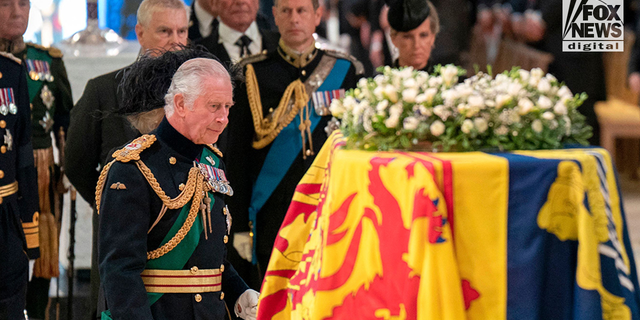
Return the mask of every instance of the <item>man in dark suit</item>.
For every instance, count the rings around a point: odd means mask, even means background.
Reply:
[[[188,35],[189,39],[193,41],[199,40],[208,36],[213,32],[217,30],[218,24],[217,15],[218,17],[217,6],[217,0],[195,0],[191,7],[191,12]]]
[[[38,226],[38,196],[37,181],[31,142],[30,112],[26,70],[19,59],[8,53],[0,52],[0,109],[7,112],[0,112],[0,134],[4,137],[0,149],[0,204],[0,259],[0,320],[25,318],[23,312],[26,302],[26,294],[29,271],[29,259],[36,259],[39,255],[38,245],[39,241]]]
[[[234,215],[233,234],[233,246],[243,258],[257,263],[260,270],[264,272],[267,268],[274,242],[298,182],[311,165],[315,155],[326,141],[330,127],[329,97],[339,99],[349,88],[354,88],[358,79],[364,71],[362,64],[350,56],[334,51],[317,49],[313,34],[321,19],[322,11],[317,0],[276,0],[273,9],[275,20],[282,36],[276,49],[242,59],[239,63],[246,75],[246,83],[236,86],[236,105],[232,108],[229,119],[229,148],[227,152],[228,176],[237,193],[227,201]],[[253,243],[257,244],[254,251],[251,247]]]
[[[111,113],[118,107],[121,97],[117,90],[125,68],[91,79],[86,85],[84,93],[71,112],[71,119],[65,151],[65,160],[68,178],[85,200],[91,204],[95,201],[95,189],[99,174],[96,168],[104,166],[109,151],[140,135],[139,131],[131,126],[130,122],[125,118]],[[138,22],[136,30],[142,53],[154,49],[168,49],[177,44],[185,45],[187,41],[188,20],[187,9],[180,0],[170,2],[153,0],[144,0],[138,10]],[[92,319],[96,318],[96,311],[98,300],[99,280],[97,268],[97,232],[98,224],[97,217],[95,214],[93,220],[94,224],[91,281],[91,301],[90,310]]]
[[[277,46],[278,34],[269,30],[269,26],[260,26],[257,16],[259,5],[259,0],[218,0],[217,4],[218,18],[219,22],[217,30],[207,37],[197,41],[218,57],[223,63],[236,62],[241,58],[250,55],[259,53],[265,50],[273,49]]]

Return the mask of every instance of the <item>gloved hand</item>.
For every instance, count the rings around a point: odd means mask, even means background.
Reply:
[[[239,232],[235,233],[234,232],[233,246],[237,251],[242,258],[250,262],[252,261],[252,248],[253,242],[249,232]]]
[[[29,281],[31,281],[34,269],[35,263],[35,259],[30,259],[29,262],[29,272],[28,277]]]
[[[255,320],[257,315],[257,307],[260,293],[252,289],[247,289],[237,300],[234,307],[235,314],[236,316],[246,320]]]

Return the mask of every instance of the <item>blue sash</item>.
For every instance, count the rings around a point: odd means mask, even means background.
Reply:
[[[256,217],[258,213],[277,187],[294,161],[302,150],[302,144],[298,128],[300,123],[299,117],[295,117],[278,135],[273,142],[257,178],[252,188],[252,192],[249,210],[249,218],[253,225],[254,231],[256,227]],[[323,91],[339,89],[351,65],[350,61],[342,59],[337,59],[334,66],[329,74],[317,91]],[[310,116],[311,124],[311,132],[314,131],[321,118],[315,111],[314,107],[310,107],[313,111]],[[252,263],[257,264],[256,253],[256,232],[254,232],[253,243],[253,254]]]

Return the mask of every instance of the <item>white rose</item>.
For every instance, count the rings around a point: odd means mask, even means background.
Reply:
[[[540,96],[538,100],[538,106],[543,109],[548,109],[552,107],[552,100],[547,97],[543,95],[544,96]]]
[[[467,104],[461,103],[457,105],[457,111],[460,113],[462,113],[470,108],[469,107]]]
[[[549,82],[553,82],[558,80],[557,79],[556,77],[549,73],[548,72],[545,76],[545,77]]]
[[[532,77],[540,79],[545,75],[543,70],[540,68],[534,68],[530,71],[531,77]]]
[[[385,126],[388,128],[396,128],[399,122],[399,116],[392,115],[384,121]]]
[[[449,116],[451,112],[443,105],[439,105],[433,108],[433,113],[439,117],[443,120],[446,120]]]
[[[381,74],[379,74],[374,77],[374,81],[378,86],[382,85],[385,81],[385,77]]]
[[[436,88],[430,88],[426,90],[424,94],[426,98],[426,100],[425,101],[429,103],[433,103],[433,101],[438,91]]]
[[[535,77],[531,76],[528,82],[529,86],[536,88],[538,84],[540,80],[540,78]]]
[[[511,81],[510,80],[510,79],[507,75],[503,74],[498,74],[497,76],[496,74],[495,80],[496,84],[500,84]]]
[[[533,109],[534,105],[528,98],[522,98],[524,99],[520,99],[518,103],[518,113],[521,115],[525,115],[527,114]]]
[[[442,77],[440,76],[436,76],[434,77],[430,77],[428,81],[429,88],[430,87],[435,87],[439,86],[442,82]]]
[[[444,133],[445,129],[446,129],[444,123],[438,120],[436,120],[431,124],[430,129],[431,134],[437,137]]]
[[[553,110],[556,114],[561,115],[566,115],[568,111],[566,106],[565,105],[562,101],[558,101],[554,107]]]
[[[542,118],[546,120],[553,120],[555,117],[554,113],[553,113],[549,111],[542,113]]]
[[[427,99],[427,98],[426,94],[423,93],[418,95],[415,98],[415,102],[416,104],[420,104],[424,103]]]
[[[413,69],[414,71],[413,67],[405,67],[407,68],[403,68],[400,72],[399,70],[398,75],[399,76],[403,79],[404,79],[412,77]]]
[[[569,117],[565,116],[563,118],[565,122],[565,135],[568,136],[571,134],[571,119]]]
[[[390,107],[389,112],[390,116],[392,116],[399,117],[401,114],[403,110],[402,105],[401,103],[396,103]]]
[[[343,101],[343,105],[346,111],[351,111],[357,104],[357,102],[354,97],[350,96],[347,96]]]
[[[532,125],[532,129],[537,133],[538,133],[542,132],[543,128],[543,126],[542,122],[538,119],[537,119],[533,121],[531,127]]]
[[[384,90],[382,86],[377,86],[373,91],[373,93],[376,99],[378,100],[382,100],[384,98],[383,96]]]
[[[485,105],[485,101],[484,101],[483,97],[477,94],[470,95],[467,101],[470,107],[482,109]]]
[[[406,130],[411,131],[415,130],[418,126],[420,122],[420,120],[415,117],[412,116],[406,117],[403,122],[403,128]]]
[[[361,78],[358,82],[357,86],[361,88],[366,88],[368,83],[367,78]]]
[[[421,115],[429,117],[430,116],[433,114],[431,110],[422,105],[419,105],[418,108],[418,110]]]
[[[572,98],[573,96],[573,95],[570,89],[567,86],[563,86],[558,90],[557,95],[560,97],[567,97]]]
[[[526,70],[521,69],[519,70],[518,70],[520,77],[523,82],[527,82],[530,76],[530,72]]]
[[[418,93],[418,91],[417,90],[413,88],[409,88],[402,91],[402,99],[405,101],[409,103],[412,103],[416,102],[416,97]]]
[[[465,119],[467,120],[464,120],[461,126],[461,131],[466,134],[469,134],[474,127],[473,121],[469,119]]]
[[[506,94],[498,94],[496,97],[496,108],[499,109],[503,107],[507,104],[511,102],[511,96]]]
[[[488,125],[487,121],[483,118],[475,118],[473,121],[475,126],[477,129],[479,133],[483,133],[488,129]]]
[[[539,92],[545,93],[549,92],[551,89],[551,85],[547,79],[546,78],[542,78],[538,83],[537,88]]]
[[[517,98],[520,94],[520,93],[523,88],[521,84],[517,83],[512,83],[508,85],[507,92],[510,96],[515,97]]]
[[[398,101],[398,95],[396,89],[393,85],[386,85],[384,88],[384,95],[386,95],[391,102],[394,103]]]
[[[376,110],[378,113],[383,112],[386,110],[389,105],[389,101],[387,100],[381,100],[376,106]]]
[[[333,116],[337,118],[342,118],[343,115],[346,110],[342,102],[338,99],[333,99],[330,105],[329,109]]]
[[[443,81],[446,86],[450,86],[456,83],[457,81],[458,68],[453,65],[447,65],[441,69],[441,72]]]
[[[403,81],[403,86],[406,88],[413,88],[417,87],[417,85],[416,81],[412,78],[408,78]]]

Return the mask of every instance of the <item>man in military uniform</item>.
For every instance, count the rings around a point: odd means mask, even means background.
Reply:
[[[224,196],[232,196],[233,192],[226,178],[221,154],[213,145],[228,122],[227,115],[233,101],[231,78],[225,68],[216,59],[196,58],[187,61],[178,68],[164,97],[166,117],[155,130],[134,140],[123,148],[113,153],[114,160],[106,165],[99,178],[96,195],[96,205],[99,209],[100,221],[99,253],[100,257],[100,273],[109,310],[102,315],[116,319],[224,319],[227,315],[225,302],[243,319],[255,319],[258,297],[258,293],[248,287],[226,260],[226,246],[231,225],[231,215],[224,203]],[[159,65],[166,65],[165,60],[178,53],[168,52],[158,58]]]
[[[71,119],[65,153],[65,166],[69,180],[87,202],[93,205],[95,197],[95,188],[98,178],[99,172],[96,168],[104,166],[111,150],[141,135],[140,131],[133,126],[127,118],[113,113],[113,111],[121,107],[121,94],[118,87],[125,72],[130,66],[88,80],[82,95],[71,112]],[[140,4],[137,14],[136,34],[143,53],[156,50],[167,50],[177,45],[187,45],[188,9],[181,0],[145,0]],[[97,250],[98,218],[94,213],[92,222],[93,228],[90,306],[89,304],[90,319],[95,319],[98,312],[99,280],[97,262]]]
[[[246,83],[237,87],[236,104],[229,117],[229,149],[227,153],[229,177],[236,191],[236,196],[229,199],[229,206],[234,214],[234,246],[243,258],[256,262],[262,271],[266,270],[276,235],[283,220],[297,184],[309,167],[328,136],[327,128],[331,117],[328,109],[331,99],[343,97],[345,89],[354,88],[363,66],[352,57],[336,52],[316,49],[313,33],[321,19],[322,11],[317,0],[278,0],[273,8],[274,17],[282,38],[276,50],[248,57],[239,62],[245,69]],[[251,230],[255,234],[257,259],[252,259]]]
[[[30,115],[26,74],[26,70],[19,59],[8,53],[0,52],[0,110],[7,110],[7,114],[0,114],[0,133],[4,137],[1,141],[0,154],[0,258],[0,320],[11,319],[20,319],[23,315],[29,271],[29,260],[39,257],[38,212],[38,197],[31,138]]]
[[[38,188],[40,196],[40,245],[41,257],[35,262],[34,276],[29,285],[27,308],[33,318],[44,319],[48,297],[50,278],[58,276],[58,245],[60,213],[59,199],[60,174],[55,168],[51,135],[51,131],[55,134],[58,151],[62,148],[61,142],[69,122],[69,112],[73,105],[71,90],[61,52],[54,48],[46,48],[35,44],[23,42],[22,36],[27,27],[30,5],[28,0],[3,0],[9,7],[0,9],[0,51],[9,52],[21,59],[27,68],[28,74],[27,78],[31,113],[32,140],[38,178]],[[7,115],[1,108],[0,114]]]

